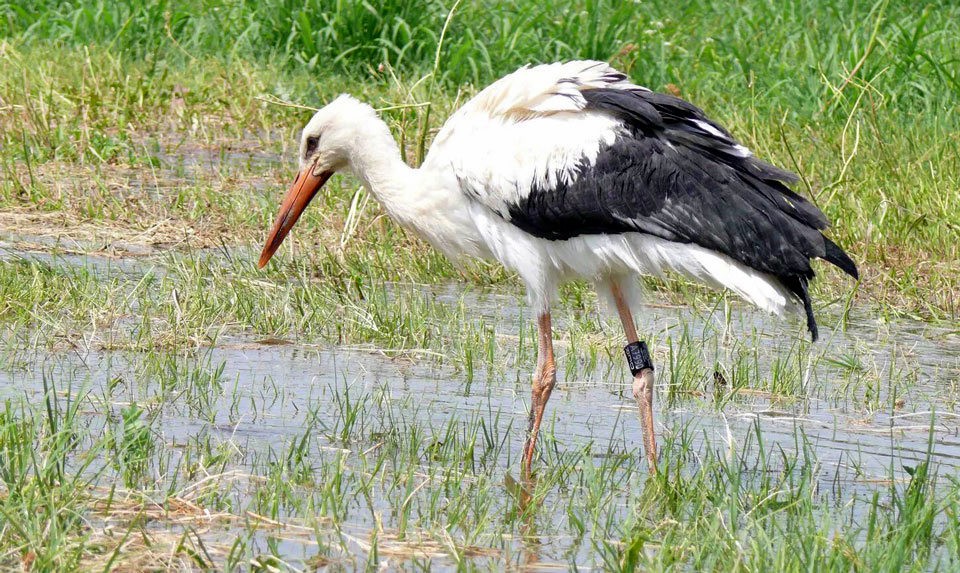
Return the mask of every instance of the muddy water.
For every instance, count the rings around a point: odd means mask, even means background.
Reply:
[[[832,330],[835,319],[824,316],[823,342],[809,348],[795,336],[799,328],[735,304],[730,311],[647,305],[637,318],[653,344],[659,374],[656,412],[659,435],[667,440],[689,436],[694,450],[709,448],[748,458],[758,450],[795,452],[809,446],[819,460],[819,476],[824,492],[843,482],[845,497],[862,490],[867,495],[873,481],[906,476],[906,469],[930,456],[942,476],[960,470],[960,341],[957,331],[910,321],[882,322],[862,308],[849,316],[846,331]],[[456,304],[466,303],[475,315],[495,324],[507,366],[478,369],[471,380],[454,366],[429,359],[390,358],[374,350],[321,346],[261,344],[246,337],[223,341],[214,347],[183,354],[112,352],[33,354],[21,352],[0,374],[0,399],[41,399],[44,376],[62,392],[86,390],[102,407],[85,411],[94,427],[107,427],[125,405],[135,402],[156,413],[152,428],[170,452],[166,471],[176,471],[180,447],[201,435],[244,452],[231,464],[240,471],[302,436],[309,424],[329,429],[342,424],[343,413],[335,397],[369,398],[364,409],[372,426],[382,422],[384,404],[408,424],[439,432],[453,420],[483,419],[507,440],[495,464],[504,476],[516,474],[525,425],[530,372],[513,366],[511,349],[527,318],[521,302],[513,295],[462,294],[456,284],[423,295]],[[592,368],[565,360],[566,346],[559,344],[560,383],[549,403],[544,442],[562,454],[588,449],[599,463],[613,451],[639,456],[640,430],[629,395],[629,382],[617,351]],[[539,559],[563,563],[571,558],[568,538],[546,536],[538,548]],[[342,526],[363,539],[376,525],[358,505]],[[764,390],[766,380],[773,389],[778,370],[796,368],[800,382],[788,392]],[[322,431],[313,454],[319,457],[348,448]],[[561,524],[566,516],[554,493],[543,502],[551,520]],[[288,540],[280,545],[295,556],[311,554],[311,544]],[[166,380],[147,360],[176,364],[180,369]],[[690,371],[678,378],[671,376],[671,355],[691,357],[673,367]],[[557,330],[562,332],[570,323],[569,314],[558,313]],[[586,546],[572,550],[589,562],[596,561]],[[57,264],[96,265],[88,260],[58,259]],[[782,356],[794,356],[795,365],[776,366]],[[717,386],[713,371],[720,370],[729,383]],[[370,426],[360,424],[356,432],[371,434]],[[373,395],[386,396],[386,402],[370,399]],[[395,527],[388,515],[384,527]],[[520,550],[519,541],[506,547]]]

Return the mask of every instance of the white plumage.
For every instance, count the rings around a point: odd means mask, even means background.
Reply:
[[[855,264],[819,231],[827,224],[821,212],[783,185],[792,175],[760,161],[726,131],[688,103],[630,83],[624,75],[602,62],[579,61],[522,68],[488,86],[450,117],[436,137],[422,166],[414,170],[404,163],[388,128],[370,106],[343,95],[315,114],[302,133],[299,176],[287,194],[259,264],[264,266],[318,189],[334,171],[348,170],[355,174],[392,217],[450,257],[487,257],[516,272],[526,286],[530,304],[540,318],[540,358],[532,398],[530,436],[524,456],[528,468],[543,409],[553,387],[554,372],[549,310],[561,282],[586,277],[613,296],[631,345],[638,344],[626,298],[638,275],[661,275],[670,270],[707,285],[731,290],[761,308],[776,313],[805,307],[812,335],[817,335],[807,290],[811,258],[826,258],[855,277]],[[652,385],[652,363],[639,364],[627,346],[639,405],[647,408],[647,452],[653,464],[652,389],[637,370],[647,371]]]

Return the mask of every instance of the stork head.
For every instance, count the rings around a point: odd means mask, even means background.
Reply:
[[[317,111],[302,131],[299,147],[299,172],[283,199],[277,217],[264,245],[258,264],[261,268],[266,265],[312,199],[333,174],[350,166],[350,149],[356,144],[358,136],[357,125],[370,114],[376,115],[372,108],[347,95],[341,95],[326,106]]]

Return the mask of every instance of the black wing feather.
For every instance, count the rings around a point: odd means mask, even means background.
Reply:
[[[856,278],[856,265],[843,250],[819,232],[828,225],[822,211],[785,185],[798,179],[793,174],[745,154],[729,132],[706,117],[700,109],[677,97],[640,90],[591,89],[582,91],[589,109],[609,113],[622,121],[628,133],[602,149],[593,165],[582,165],[578,177],[548,190],[534,186],[526,198],[510,207],[511,222],[527,232],[551,240],[564,240],[578,235],[641,232],[675,242],[692,243],[722,253],[750,267],[774,275],[804,305],[811,334],[816,340],[817,331],[807,287],[814,274],[809,260],[822,257]]]

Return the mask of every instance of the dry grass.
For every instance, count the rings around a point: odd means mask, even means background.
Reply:
[[[19,252],[54,252],[68,254],[90,254],[112,258],[127,258],[154,254],[169,249],[186,249],[216,246],[218,236],[213,230],[192,225],[185,221],[167,218],[151,222],[111,221],[84,219],[72,213],[61,211],[50,212],[27,209],[9,209],[0,212],[0,233],[14,237],[11,248]]]

